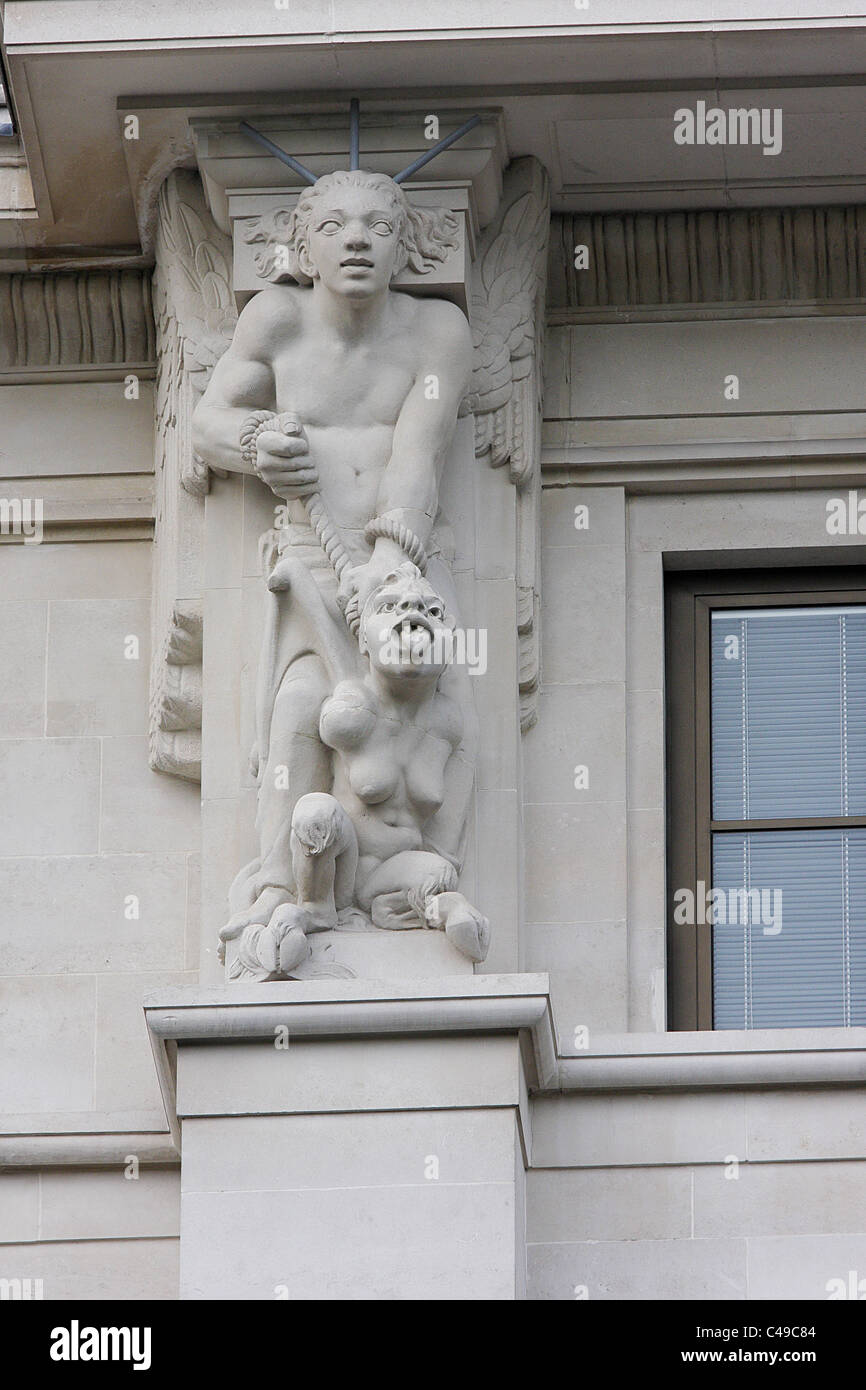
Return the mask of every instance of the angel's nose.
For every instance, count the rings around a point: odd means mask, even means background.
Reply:
[[[369,231],[364,223],[360,221],[353,221],[346,225],[344,237],[346,245],[354,249],[367,248],[371,244]]]

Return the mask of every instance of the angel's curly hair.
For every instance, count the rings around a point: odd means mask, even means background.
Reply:
[[[302,267],[301,261],[308,249],[308,231],[319,199],[337,189],[348,186],[360,187],[383,194],[389,207],[396,211],[400,222],[399,239],[394,275],[399,274],[407,265],[418,274],[430,273],[436,262],[444,262],[449,251],[458,246],[458,223],[455,214],[448,210],[428,210],[411,207],[400,185],[385,174],[360,171],[338,171],[320,177],[315,184],[302,191],[294,208],[277,210],[258,217],[244,235],[246,241],[259,247],[254,253],[255,267],[260,278],[276,283],[292,280],[302,284],[312,284],[312,278]]]

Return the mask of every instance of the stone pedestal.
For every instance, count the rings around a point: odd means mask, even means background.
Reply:
[[[309,938],[310,958],[298,972],[297,980],[350,978],[396,981],[453,975],[472,976],[475,968],[471,960],[460,952],[442,932],[423,928],[394,931],[374,928],[366,931],[331,930],[311,934]],[[239,941],[235,938],[226,944],[226,966],[229,973],[238,952]]]
[[[182,1155],[181,1297],[185,1299],[513,1299],[525,1296],[525,1241],[523,1208],[528,1086],[543,1084],[553,1062],[547,979],[545,975],[504,975],[401,982],[326,981],[163,991],[144,1005],[166,1104]]]

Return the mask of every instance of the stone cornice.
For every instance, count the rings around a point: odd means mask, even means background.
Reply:
[[[559,215],[552,218],[548,267],[548,313],[551,321],[564,322],[588,318],[650,315],[662,312],[672,317],[705,312],[709,307],[736,304],[761,312],[792,305],[810,309],[826,304],[845,304],[847,312],[866,312],[866,206],[852,205],[730,210],[577,214]],[[575,268],[575,247],[588,248],[586,268]]]
[[[155,336],[151,298],[151,272],[146,268],[76,270],[71,272],[0,274],[0,378],[1,382],[103,379],[129,371],[152,376],[155,362]]]

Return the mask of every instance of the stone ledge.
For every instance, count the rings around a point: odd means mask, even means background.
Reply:
[[[827,1085],[854,1085],[866,1083],[866,1028],[805,1029],[742,1031],[731,1030],[611,1035],[600,1038],[584,1054],[559,1058],[555,1091],[627,1091]]]
[[[129,1132],[116,1133],[81,1133],[8,1135],[0,1136],[0,1171],[18,1168],[87,1167],[122,1167],[133,1153],[142,1165],[175,1165],[179,1160],[169,1132]]]
[[[275,1025],[286,1024],[294,1036],[374,1035],[388,1033],[500,1031],[532,1027],[549,1015],[549,984],[547,974],[498,975],[393,981],[345,980],[279,982],[250,986],[237,985],[216,989],[177,987],[145,997],[144,1010],[151,1036],[162,1041],[216,1041],[272,1037]]]
[[[622,486],[635,493],[693,492],[855,487],[862,483],[866,433],[830,434],[826,422],[809,416],[792,417],[792,423],[802,426],[805,438],[789,436],[772,439],[764,438],[763,425],[772,423],[769,416],[753,417],[743,426],[741,438],[721,437],[717,417],[694,427],[692,440],[632,444],[626,437],[633,427],[633,421],[614,422],[607,432],[613,442],[589,442],[578,439],[567,422],[547,421],[543,428],[542,473],[544,486]],[[665,417],[673,436],[683,417]]]
[[[530,1088],[536,1093],[787,1087],[866,1084],[866,1028],[806,1029],[607,1035],[584,1054],[558,1057],[546,974],[477,976],[411,981],[373,982],[365,980],[292,982],[202,990],[191,986],[162,991],[145,999],[144,1008],[169,1117],[175,1104],[176,1044],[270,1039],[281,1024],[298,1039],[489,1033],[529,1031],[536,1065]]]
[[[144,1009],[168,1120],[179,1148],[179,1123],[177,1117],[177,1044],[220,1044],[273,1039],[276,1027],[285,1026],[294,1039],[364,1039],[400,1035],[405,1037],[532,1032],[536,1082],[541,1089],[549,1086],[555,1075],[555,1045],[547,974],[443,977],[435,980],[381,981],[349,980],[303,981],[217,988],[175,987],[144,998]]]

